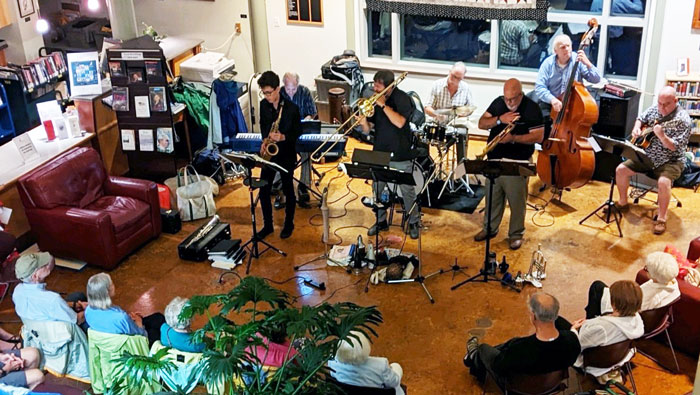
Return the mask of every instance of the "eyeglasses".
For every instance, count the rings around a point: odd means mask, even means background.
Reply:
[[[522,92],[517,95],[511,98],[506,98],[504,95],[504,101],[509,102],[513,102],[520,98],[523,94]]]
[[[267,91],[262,91],[262,94],[265,96],[270,96],[276,91],[274,90],[269,90]]]

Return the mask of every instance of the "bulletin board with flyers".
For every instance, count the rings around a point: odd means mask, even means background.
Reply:
[[[107,53],[109,70],[112,86],[112,107],[116,114],[120,132],[122,149],[132,158],[134,154],[155,155],[174,154],[175,138],[171,105],[168,100],[169,96],[164,57],[161,49],[140,49],[110,48]]]

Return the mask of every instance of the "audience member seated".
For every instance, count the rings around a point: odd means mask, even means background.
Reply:
[[[667,305],[680,297],[679,283],[676,279],[679,272],[679,268],[675,258],[670,254],[663,252],[653,252],[646,257],[645,263],[650,279],[641,285],[642,297],[641,311],[653,310]],[[613,309],[611,304],[610,291],[606,284],[601,281],[594,281],[589,288],[589,293],[588,304],[586,307],[586,318],[589,319],[602,315],[612,313]]]
[[[33,389],[44,381],[44,375],[39,368],[41,357],[40,351],[36,348],[32,347],[27,347],[21,349],[0,353],[0,383],[12,386]]]
[[[160,341],[163,346],[173,348],[183,352],[195,353],[199,353],[203,352],[205,348],[205,344],[201,343],[193,343],[190,328],[191,320],[183,320],[179,318],[183,308],[190,300],[180,297],[175,297],[166,307],[164,313],[165,321],[160,328]]]
[[[624,280],[613,283],[610,287],[610,298],[613,311],[612,314],[589,319],[582,319],[569,323],[561,317],[557,320],[556,326],[561,329],[572,329],[578,336],[582,351],[590,348],[609,345],[630,339],[636,339],[644,335],[644,325],[639,313],[642,303],[642,291],[639,285],[632,281]],[[609,372],[613,368],[595,368],[587,367],[585,371],[595,377],[599,377]],[[583,355],[581,353],[573,366],[583,368]],[[621,364],[631,359],[635,351],[630,349],[630,353],[619,363]]]
[[[352,338],[341,342],[336,353],[335,359],[329,361],[328,366],[332,369],[331,376],[339,382],[356,386],[376,388],[394,388],[397,395],[405,395],[404,390],[400,385],[403,374],[401,366],[397,363],[389,363],[387,359],[382,357],[370,357],[371,348],[369,340],[362,332],[352,332],[358,339]]]
[[[555,297],[546,293],[540,292],[532,295],[528,301],[530,320],[535,329],[535,334],[525,337],[517,337],[494,347],[487,344],[479,344],[476,337],[471,337],[467,343],[467,354],[464,359],[464,364],[470,368],[470,373],[483,383],[486,378],[487,372],[491,374],[500,387],[504,386],[508,376],[517,374],[532,375],[544,374],[564,369],[572,366],[580,352],[581,347],[575,334],[567,330],[559,330],[554,325],[559,313],[559,302]]]
[[[85,319],[92,330],[108,334],[139,335],[148,337],[149,346],[161,337],[160,329],[165,320],[163,314],[155,313],[145,317],[138,313],[128,313],[112,303],[112,299],[115,294],[115,287],[109,275],[103,272],[90,277],[87,284],[87,292],[88,306],[85,311]]]
[[[48,253],[32,253],[23,255],[16,260],[15,267],[16,277],[23,282],[16,286],[12,297],[17,314],[23,322],[22,335],[25,346],[37,347],[43,354],[41,367],[59,376],[66,376],[84,382],[89,382],[88,362],[88,346],[85,334],[78,325],[84,323],[83,312],[76,313],[58,293],[47,290],[45,281],[55,266],[54,258]],[[74,301],[75,308],[82,309],[85,304],[80,301]],[[75,300],[80,299],[79,294],[74,292]]]
[[[283,365],[285,361],[289,360],[297,354],[297,351],[286,336],[286,327],[279,327],[274,330],[269,339],[263,337],[264,345],[254,347],[254,349],[250,352],[258,357],[262,366],[265,367],[279,368]]]

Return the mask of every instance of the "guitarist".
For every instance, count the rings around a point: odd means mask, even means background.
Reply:
[[[523,93],[520,81],[514,78],[506,81],[503,90],[503,95],[494,100],[480,119],[478,125],[480,129],[490,129],[488,141],[492,142],[511,121],[516,123],[511,133],[507,134],[488,154],[488,159],[500,159],[529,160],[534,152],[534,144],[542,141],[544,133],[542,112],[537,104]],[[525,227],[524,222],[525,218],[528,183],[527,177],[521,176],[500,176],[494,180],[493,196],[491,200],[491,229],[487,230],[487,219],[485,215],[482,230],[474,236],[474,241],[481,241],[496,235],[504,213],[506,199],[510,207],[509,238],[509,247],[514,250],[518,249],[522,244]],[[489,190],[488,181],[485,189]]]
[[[632,133],[633,140],[643,134],[642,125],[651,125],[649,144],[644,150],[653,164],[651,168],[639,163],[628,160],[619,165],[616,170],[616,181],[620,199],[614,204],[622,212],[629,210],[628,195],[629,179],[636,173],[646,173],[651,172],[658,181],[658,214],[653,227],[653,233],[657,235],[663,234],[666,229],[667,210],[671,195],[671,188],[674,180],[679,178],[684,168],[684,157],[691,131],[691,120],[686,110],[679,106],[674,87],[666,86],[658,92],[657,105],[652,106],[639,116],[635,123]]]

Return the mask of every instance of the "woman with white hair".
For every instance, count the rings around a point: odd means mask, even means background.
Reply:
[[[678,264],[673,255],[663,252],[653,252],[646,257],[645,262],[645,266],[651,279],[641,285],[643,298],[640,312],[664,307],[680,297],[680,292],[678,283],[676,279],[679,272]],[[609,287],[601,281],[595,281],[590,285],[588,304],[586,308],[586,318],[590,319],[602,315],[612,313],[613,309],[611,303]]]
[[[85,319],[91,329],[100,332],[114,334],[137,335],[147,336],[150,344],[160,339],[160,328],[165,319],[163,314],[157,313],[144,317],[138,313],[128,313],[112,303],[112,299],[115,294],[115,287],[110,276],[106,273],[99,273],[89,278],[87,285],[87,292],[88,306],[85,311]]]
[[[336,353],[335,359],[328,362],[328,366],[332,369],[331,376],[339,382],[355,386],[378,388],[394,388],[397,395],[404,395],[404,391],[400,384],[404,372],[398,363],[389,363],[387,359],[382,357],[370,357],[371,348],[369,339],[362,332],[351,332],[356,338],[350,338],[346,341],[341,342]]]
[[[200,353],[204,351],[205,347],[204,343],[193,343],[190,331],[191,319],[181,319],[180,315],[183,309],[190,300],[177,296],[166,306],[164,313],[165,321],[160,328],[160,340],[163,345],[167,347],[171,347],[183,352]]]

